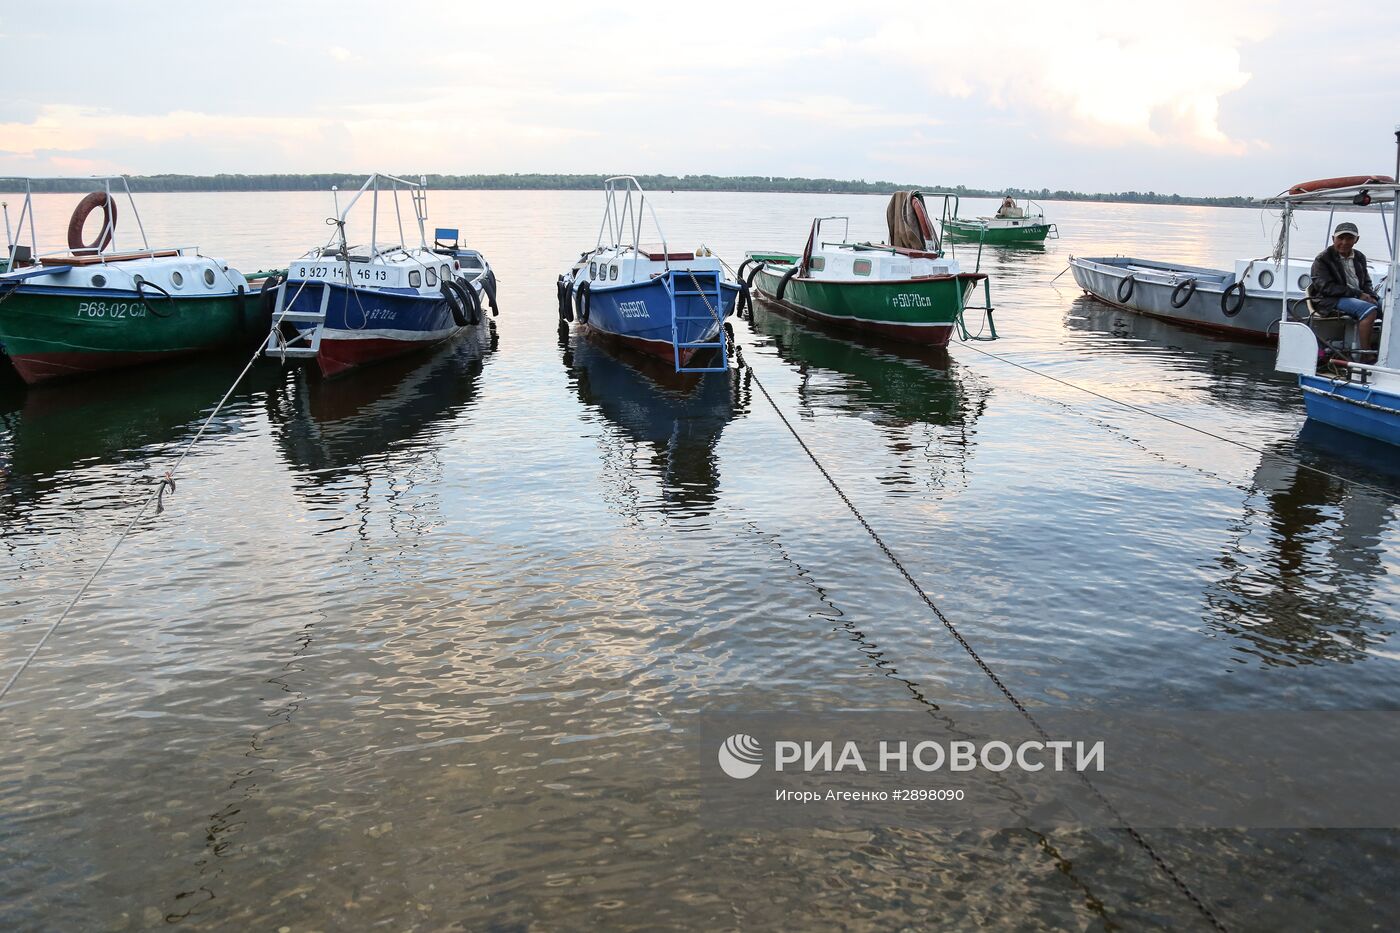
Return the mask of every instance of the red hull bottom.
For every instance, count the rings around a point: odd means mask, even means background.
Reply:
[[[25,384],[32,385],[94,373],[106,370],[123,368],[187,356],[196,351],[108,352],[88,352],[67,351],[63,352],[26,354],[8,357]]]
[[[409,341],[381,338],[372,338],[348,340],[322,340],[317,358],[318,365],[323,376],[330,377],[338,375],[358,366],[401,356],[436,346],[457,336],[463,328],[459,328],[449,336],[427,341]]]
[[[674,366],[676,356],[673,344],[667,341],[650,340],[631,336],[621,335],[585,324],[592,333],[604,339],[652,357],[660,359]],[[680,358],[681,366],[688,366],[698,351],[694,348],[681,349]]]
[[[767,295],[760,295],[763,301],[788,315],[844,331],[872,336],[884,340],[933,348],[947,348],[953,332],[953,324],[909,325],[864,321],[842,316],[827,315],[784,301],[779,301]]]

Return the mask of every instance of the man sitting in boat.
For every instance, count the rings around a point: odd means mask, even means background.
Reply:
[[[1358,342],[1362,350],[1373,350],[1373,327],[1379,313],[1379,302],[1375,294],[1364,255],[1353,248],[1359,239],[1358,227],[1352,222],[1340,222],[1335,229],[1331,245],[1316,257],[1312,265],[1309,292],[1314,308],[1319,311],[1335,311],[1358,320]]]
[[[996,218],[1011,219],[1022,218],[1024,214],[1021,208],[1018,207],[1012,197],[1006,196],[996,214]]]

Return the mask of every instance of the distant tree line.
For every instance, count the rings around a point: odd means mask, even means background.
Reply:
[[[802,193],[888,194],[897,190],[950,191],[965,197],[1000,197],[1006,194],[1050,201],[1086,201],[1245,207],[1259,204],[1253,197],[1196,197],[1150,192],[1086,193],[1064,190],[1010,188],[995,190],[962,187],[943,188],[933,185],[897,184],[892,182],[772,176],[642,175],[637,178],[646,190]],[[166,174],[128,177],[134,192],[324,191],[333,186],[356,190],[367,176],[351,174],[221,174],[209,176]],[[607,176],[566,174],[478,174],[474,175],[427,175],[429,187],[439,190],[597,190]],[[79,192],[92,189],[94,182],[78,179],[34,180],[33,190],[43,192]],[[9,177],[0,179],[0,192],[23,191],[22,185]]]

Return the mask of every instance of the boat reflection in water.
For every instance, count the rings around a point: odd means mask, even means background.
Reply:
[[[1293,381],[1274,372],[1274,348],[1265,345],[1248,343],[1185,328],[1168,322],[1108,306],[1088,296],[1079,296],[1072,301],[1063,322],[1071,334],[1112,336],[1113,342],[1093,341],[1080,349],[1084,355],[1108,352],[1118,357],[1125,353],[1151,360],[1155,364],[1206,379],[1203,388],[1221,402],[1250,411],[1288,412],[1298,410],[1296,386]]]
[[[1393,620],[1376,598],[1376,588],[1386,575],[1385,541],[1400,503],[1400,465],[1394,464],[1393,448],[1379,442],[1368,442],[1374,449],[1360,449],[1354,436],[1309,420],[1294,444],[1278,444],[1262,457],[1254,475],[1254,491],[1232,528],[1232,545],[1218,560],[1227,575],[1206,592],[1211,624],[1236,638],[1244,651],[1266,665],[1300,665],[1359,660],[1394,635]],[[1299,464],[1314,464],[1326,473]]]
[[[19,381],[7,379],[0,387],[0,487],[16,502],[41,496],[60,485],[71,492],[75,486],[101,483],[110,488],[113,468],[123,468],[123,475],[167,467],[181,445],[187,442],[236,378],[246,361],[244,356],[214,355],[142,369],[138,379],[126,374],[96,377],[78,382],[58,382],[27,391]],[[275,385],[281,374],[268,367],[253,367],[210,427],[212,436],[247,428],[246,410]]]
[[[797,391],[804,418],[822,410],[859,418],[878,426],[899,465],[880,480],[888,486],[921,485],[931,481],[940,487],[956,477],[964,477],[975,436],[975,424],[987,406],[992,391],[986,383],[953,361],[946,349],[874,342],[864,336],[858,343],[827,330],[819,330],[773,310],[771,305],[756,304],[751,327],[799,376]]]
[[[433,447],[435,431],[453,420],[476,398],[486,359],[498,342],[495,327],[473,329],[429,355],[413,355],[362,368],[349,378],[328,381],[303,368],[291,371],[280,389],[268,397],[269,418],[277,428],[278,445],[288,463],[316,485],[326,485],[353,475],[391,474],[406,459],[415,460],[423,449]]]
[[[602,477],[604,485],[614,488],[619,506],[629,510],[638,508],[636,490],[620,489],[634,481],[640,452],[642,469],[655,475],[660,484],[660,510],[669,513],[700,516],[711,511],[717,499],[720,476],[716,448],[723,431],[733,418],[748,413],[752,389],[747,367],[707,373],[676,373],[672,364],[629,351],[597,333],[575,328],[572,333],[561,328],[559,340],[564,364],[580,400],[618,430],[602,439],[604,470],[616,475]]]

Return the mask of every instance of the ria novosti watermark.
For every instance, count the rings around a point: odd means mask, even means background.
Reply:
[[[1034,725],[1018,713],[936,711],[932,713],[707,714],[691,734],[706,820],[745,825],[930,823],[970,828],[1029,826],[1330,827],[1400,827],[1400,712],[1189,712],[1103,713],[1036,711]]]

